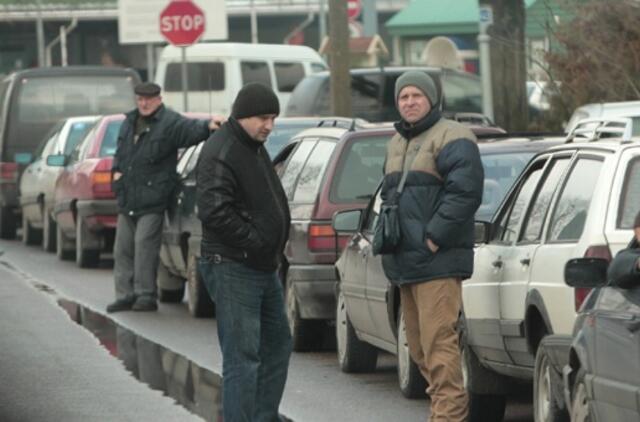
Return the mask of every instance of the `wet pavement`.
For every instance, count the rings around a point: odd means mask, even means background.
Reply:
[[[71,421],[193,421],[201,419],[181,407],[172,399],[138,381],[128,373],[122,364],[97,345],[96,339],[81,327],[71,323],[63,311],[55,302],[52,295],[39,292],[36,287],[46,291],[49,287],[28,283],[17,274],[4,266],[0,265],[0,386],[0,420],[6,422]],[[143,373],[146,362],[138,366],[138,373]],[[111,344],[118,344],[117,340],[104,340]],[[167,365],[172,363],[168,358]]]

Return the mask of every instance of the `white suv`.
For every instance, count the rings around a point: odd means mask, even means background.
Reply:
[[[588,294],[588,290],[571,288],[564,283],[564,266],[569,259],[580,257],[604,257],[609,259],[627,244],[632,232],[633,219],[640,208],[640,140],[596,139],[591,142],[570,142],[574,137],[569,136],[567,144],[540,153],[531,160],[490,222],[476,225],[478,240],[483,241],[476,247],[474,276],[463,283],[463,300],[464,306],[463,355],[468,384],[473,400],[484,402],[487,409],[496,409],[495,420],[501,420],[506,393],[512,392],[515,380],[534,381],[534,412],[536,421],[559,421],[567,418],[564,406],[561,373],[557,371],[567,361],[571,334],[577,310]],[[567,334],[567,341],[542,341],[549,334]]]

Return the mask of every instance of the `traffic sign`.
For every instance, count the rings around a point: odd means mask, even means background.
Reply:
[[[356,19],[360,16],[362,9],[362,5],[361,0],[347,0],[347,10],[348,18],[351,22],[352,21]]]
[[[183,47],[191,45],[196,42],[204,34],[206,21],[204,12],[191,0],[172,0],[166,8],[164,8],[160,14],[160,31],[164,38],[170,43],[174,45]]]

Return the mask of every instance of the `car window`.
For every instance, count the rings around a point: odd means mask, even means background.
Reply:
[[[602,165],[602,161],[586,158],[580,158],[573,167],[563,188],[555,207],[551,221],[548,237],[550,241],[555,242],[578,241],[582,234],[595,186],[597,182]]]
[[[298,83],[305,75],[302,63],[296,62],[275,62],[274,67],[278,91],[283,92],[292,92]]]
[[[188,86],[189,91],[221,91],[225,89],[225,65],[221,62],[191,62],[187,64]],[[169,63],[166,69],[164,89],[167,92],[182,92],[182,71],[181,69],[182,63]]]
[[[36,160],[43,158],[43,154],[46,153],[48,145],[55,144],[59,135],[64,124],[62,120],[52,128],[42,140],[35,151],[33,156],[35,161]]]
[[[315,73],[327,70],[328,69],[326,65],[321,63],[311,63],[311,72],[314,73]]]
[[[537,193],[532,205],[529,209],[528,215],[524,222],[524,226],[520,240],[522,242],[535,242],[540,240],[544,220],[547,214],[550,203],[554,193],[560,182],[562,176],[570,161],[570,157],[565,157],[553,160],[550,164],[550,168],[547,172],[541,187]]]
[[[315,146],[299,176],[293,197],[293,202],[298,203],[314,203],[318,194],[323,178],[332,153],[336,145],[336,142],[325,140],[319,140]]]
[[[265,148],[271,159],[275,158],[275,157],[289,141],[292,137],[293,138],[297,133],[313,125],[278,125],[278,122],[276,118],[276,122],[272,131],[269,135],[265,144]]]
[[[379,187],[375,194],[375,198],[372,204],[367,209],[367,213],[363,222],[363,232],[370,234],[374,232],[377,222],[382,201],[381,194],[381,190]]]
[[[94,126],[94,128],[90,130],[87,134],[75,147],[70,154],[70,158],[69,163],[74,163],[80,161],[83,157],[88,145],[92,144],[97,130],[97,126]]]
[[[620,198],[618,219],[617,222],[617,228],[622,229],[633,229],[634,218],[640,209],[640,157],[637,157],[629,162],[626,173],[623,191]]]
[[[537,168],[528,176],[521,186],[519,191],[508,214],[508,218],[501,237],[502,241],[506,243],[512,243],[517,237],[517,231],[527,206],[539,181],[542,174],[542,168]]]
[[[295,184],[300,172],[308,158],[310,153],[318,140],[316,139],[305,139],[304,141],[300,142],[298,146],[291,156],[287,163],[281,178],[281,182],[284,190],[289,200],[292,200]]]
[[[456,74],[445,73],[442,77],[442,82],[445,100],[444,110],[454,112],[475,112],[482,113],[482,88],[479,80],[475,78]]]
[[[260,83],[269,87],[272,87],[268,66],[266,62],[241,61],[241,73],[242,77],[243,85],[254,82]]]
[[[122,120],[118,121],[113,121],[109,123],[105,129],[105,131],[100,148],[99,156],[102,157],[112,156],[115,154],[117,147],[117,140],[119,132],[123,122]]]
[[[69,130],[64,148],[64,154],[66,155],[70,154],[75,147],[86,135],[90,129],[94,126],[95,122],[74,122],[69,129]]]
[[[341,162],[334,176],[330,193],[331,203],[366,202],[371,198],[383,175],[383,168],[386,152],[386,146],[389,141],[390,136],[377,136],[366,138],[359,138],[347,144],[342,152]]]
[[[494,214],[516,179],[534,154],[531,152],[503,153],[481,154],[481,160],[483,165],[485,177],[482,202],[476,213],[476,219],[482,221],[491,221]]]
[[[188,160],[183,174],[188,178],[195,178],[195,170],[197,166],[197,162],[205,142],[201,142],[196,146],[194,151],[191,155]]]
[[[187,165],[190,157],[193,152],[200,144],[198,144],[198,145],[187,148],[183,153],[179,159],[176,168],[176,172],[182,176],[186,176],[186,173],[184,172],[185,168]]]

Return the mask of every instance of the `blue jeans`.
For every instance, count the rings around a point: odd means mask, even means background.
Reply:
[[[285,386],[292,343],[290,331],[285,312],[283,289],[277,273],[254,270],[240,263],[230,262],[215,263],[205,257],[199,260],[199,270],[207,290],[216,304],[216,313],[219,341],[223,356],[223,412],[225,422],[271,422],[280,420],[278,410]]]

